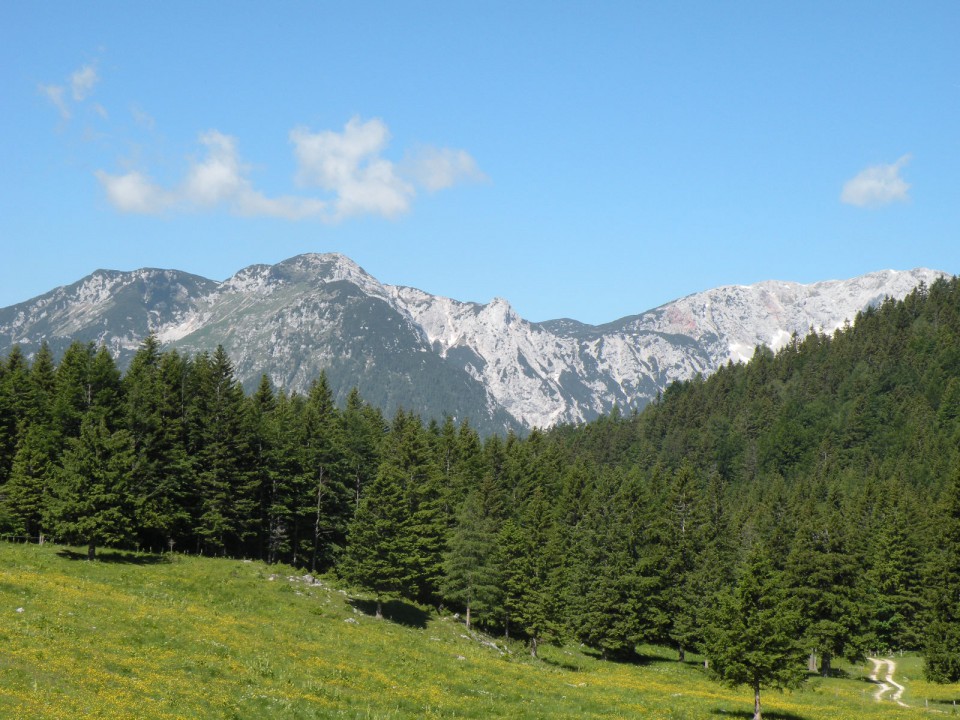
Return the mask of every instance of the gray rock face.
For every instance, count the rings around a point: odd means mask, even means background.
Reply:
[[[865,308],[889,297],[900,299],[922,282],[929,285],[945,273],[929,270],[883,271],[848,280],[805,284],[771,281],[749,286],[729,286],[691,295],[649,311],[596,327],[565,319],[532,324],[519,316],[503,298],[484,305],[434,296],[420,290],[382,284],[349,259],[337,254],[297,256],[273,266],[255,264],[221,283],[173,270],[102,271],[23,303],[0,310],[0,354],[18,343],[29,356],[46,340],[57,354],[75,339],[108,345],[124,367],[146,335],[153,332],[164,346],[188,353],[211,351],[221,343],[234,361],[237,377],[250,389],[264,372],[276,386],[303,393],[323,369],[340,399],[355,385],[367,400],[389,412],[400,406],[429,417],[467,418],[483,432],[522,429],[589,420],[619,404],[622,409],[641,408],[673,381],[709,374],[728,361],[747,361],[758,344],[780,349],[794,333],[804,336],[812,329],[830,334]]]

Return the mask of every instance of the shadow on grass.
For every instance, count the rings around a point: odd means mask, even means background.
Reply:
[[[95,557],[95,562],[136,565],[151,565],[166,564],[171,561],[167,556],[146,554],[116,550],[98,550]],[[57,556],[70,560],[81,560],[86,561],[88,557],[87,553],[66,549],[62,549],[57,552]]]
[[[568,660],[545,657],[541,654],[538,659],[545,664],[564,670],[575,672],[579,672],[583,670],[582,665],[576,663],[572,660]]]
[[[754,717],[754,713],[748,710],[740,711],[730,711],[722,709],[715,709],[711,712],[711,716],[729,718],[743,718],[750,720]],[[762,713],[764,720],[806,720],[801,716],[786,712],[770,711],[764,710]]]
[[[936,706],[949,707],[956,708],[960,701],[960,697],[954,699],[932,699],[928,700],[931,707]],[[938,709],[937,712],[944,712]]]
[[[411,604],[398,600],[382,601],[383,618],[397,624],[412,628],[425,629],[430,615],[429,613]],[[376,617],[376,602],[372,600],[357,599],[350,599],[350,605],[361,612],[371,617]]]

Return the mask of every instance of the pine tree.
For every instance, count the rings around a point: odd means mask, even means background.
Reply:
[[[687,650],[695,648],[701,638],[697,620],[697,589],[695,585],[696,560],[702,548],[702,526],[705,520],[698,499],[701,493],[693,467],[686,462],[672,475],[665,500],[666,504],[659,525],[661,559],[660,596],[657,601],[661,608],[666,621],[664,636],[677,648],[679,661],[683,662]]]
[[[705,647],[712,671],[721,681],[731,686],[746,685],[754,691],[754,720],[761,720],[761,690],[765,688],[789,688],[798,686],[805,677],[803,661],[804,652],[795,639],[799,628],[800,618],[796,605],[783,590],[782,582],[765,550],[755,545],[746,561],[735,589],[720,595],[712,620],[705,633]]]
[[[927,622],[924,652],[926,677],[933,682],[947,683],[960,681],[960,470],[955,470],[940,505],[938,541],[933,548],[927,571],[928,596],[927,601]]]
[[[410,521],[403,476],[392,463],[384,463],[373,482],[365,490],[356,513],[349,526],[345,559],[338,568],[349,582],[374,592],[376,596],[376,616],[382,619],[382,601],[384,597],[394,595],[409,595],[416,582],[416,568],[414,564],[415,544],[410,529]]]
[[[879,526],[875,534],[870,565],[864,576],[872,647],[888,651],[920,648],[920,635],[917,628],[922,608],[922,594],[921,559],[912,531],[916,523],[903,498],[903,492],[899,484],[889,482],[884,491],[885,500],[880,510]]]
[[[315,571],[318,565],[330,567],[343,546],[348,522],[353,512],[352,489],[347,481],[346,457],[339,412],[335,405],[325,373],[312,383],[303,413],[300,463],[302,475],[300,481],[303,493],[299,500],[301,504],[299,511],[310,534],[308,549],[311,571]]]
[[[490,483],[472,488],[457,514],[457,523],[450,536],[444,559],[444,575],[440,590],[447,599],[460,604],[465,608],[465,623],[468,630],[471,626],[472,616],[476,613],[485,613],[495,607],[499,592],[499,570],[495,562],[495,553],[498,530],[496,489]]]
[[[156,339],[151,335],[146,338],[132,359],[130,367],[123,380],[124,408],[122,414],[125,425],[132,435],[136,460],[131,477],[131,485],[135,503],[140,542],[149,547],[171,550],[185,533],[189,520],[183,483],[189,468],[184,442],[183,414],[183,387],[186,369],[183,361],[174,350],[161,355]]]
[[[88,549],[88,559],[93,560],[98,545],[124,543],[132,537],[134,530],[134,514],[129,487],[129,477],[134,460],[132,440],[128,431],[122,430],[111,433],[107,426],[105,415],[91,413],[84,417],[79,437],[69,439],[64,453],[62,470],[52,489],[52,498],[47,511],[48,521],[60,540],[85,544]]]
[[[42,539],[48,529],[45,518],[49,501],[50,487],[55,479],[60,460],[59,442],[47,423],[27,424],[14,457],[9,478],[3,489],[2,503],[14,531],[30,538]]]
[[[380,411],[367,404],[361,397],[359,391],[354,387],[348,395],[341,419],[348,482],[352,491],[352,507],[351,515],[356,512],[363,489],[375,476],[380,460],[380,451],[386,431],[386,424]]]
[[[196,486],[195,532],[201,547],[214,554],[225,554],[239,551],[243,543],[254,534],[251,526],[255,521],[256,495],[251,471],[249,426],[244,422],[244,398],[242,389],[233,376],[233,366],[221,345],[211,359],[202,353],[193,361],[190,391],[192,395],[189,410],[191,456]]]
[[[839,508],[840,500],[833,494],[817,505],[808,504],[792,549],[787,561],[787,579],[794,594],[799,600],[805,639],[811,652],[822,656],[821,673],[829,677],[832,657],[841,656],[854,661],[862,657],[864,648],[862,601],[857,573],[860,565],[848,546],[845,522]]]

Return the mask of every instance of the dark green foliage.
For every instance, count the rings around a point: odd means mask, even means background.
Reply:
[[[925,642],[926,676],[934,682],[957,682],[960,678],[960,472],[955,472],[944,494],[938,518],[941,524],[937,542],[932,551],[927,575],[928,591],[929,622],[925,632]]]
[[[132,438],[127,430],[110,431],[104,416],[89,414],[82,423],[79,437],[68,439],[58,478],[53,483],[50,501],[46,510],[47,522],[52,528],[58,539],[87,545],[89,559],[93,559],[98,545],[124,543],[132,536],[134,511],[129,482],[134,459]]]
[[[188,416],[188,450],[191,460],[196,496],[193,519],[199,547],[210,554],[226,554],[228,547],[239,547],[254,533],[256,499],[255,486],[256,478],[251,469],[251,436],[243,414],[244,398],[241,387],[234,378],[232,365],[222,347],[218,347],[213,357],[201,355],[196,358],[192,367]]]
[[[473,615],[479,613],[483,616],[496,606],[499,596],[499,569],[496,563],[496,543],[499,527],[496,509],[496,489],[487,484],[470,491],[457,514],[455,526],[451,533],[444,559],[441,590],[444,597],[464,607],[466,627],[470,628]]]
[[[796,603],[784,587],[764,547],[757,545],[751,550],[734,588],[720,594],[709,625],[705,629],[705,650],[713,673],[723,682],[732,686],[747,685],[755,692],[755,720],[761,719],[760,693],[763,688],[784,689],[798,686],[805,678],[804,651],[796,639],[801,626],[800,614]]]
[[[833,657],[925,646],[931,679],[960,678],[960,502],[956,468],[960,465],[960,287],[952,280],[919,291],[901,303],[886,302],[832,336],[795,337],[778,353],[760,347],[749,364],[724,366],[713,377],[675,384],[642,413],[608,416],[586,426],[482,438],[467,423],[428,423],[401,411],[389,423],[354,390],[341,408],[323,375],[305,398],[274,389],[266,377],[245,397],[223,349],[189,358],[161,350],[155,338],[146,339],[122,379],[107,351],[79,343],[68,346],[58,365],[46,346],[30,360],[14,350],[0,367],[0,531],[101,543],[248,557],[337,572],[381,598],[401,597],[467,611],[486,628],[527,639],[533,651],[551,639],[577,639],[606,657],[631,658],[639,642],[667,643],[680,652],[709,650],[720,677],[757,688],[791,684],[794,678],[768,657],[795,658],[787,634],[822,659],[825,673]],[[723,655],[720,641],[740,650]]]

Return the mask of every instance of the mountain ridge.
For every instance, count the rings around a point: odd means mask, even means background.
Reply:
[[[730,285],[688,295],[643,312],[594,326],[568,318],[535,322],[522,318],[504,297],[485,304],[437,296],[416,288],[382,283],[345,255],[313,253],[295,256],[276,264],[253,264],[220,282],[177,270],[146,268],[131,271],[98,270],[72,284],[0,310],[0,354],[19,344],[29,356],[44,340],[59,353],[74,339],[106,344],[124,365],[150,332],[165,346],[189,353],[209,351],[222,343],[234,363],[238,378],[250,389],[264,372],[277,387],[303,393],[323,369],[339,399],[355,384],[369,401],[389,412],[401,406],[431,417],[467,418],[483,431],[520,430],[591,419],[617,405],[622,409],[641,408],[673,381],[710,373],[727,362],[748,360],[757,344],[779,349],[794,335],[814,331],[830,333],[885,297],[900,299],[922,282],[929,284],[947,273],[921,268],[908,271],[883,270],[847,280],[831,280],[808,284],[772,280],[750,285]]]

